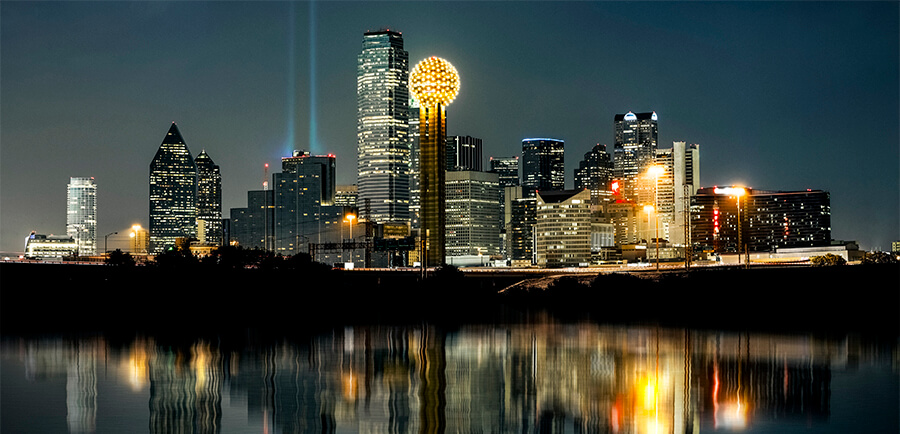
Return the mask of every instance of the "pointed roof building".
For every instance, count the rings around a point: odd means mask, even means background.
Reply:
[[[196,238],[197,196],[198,181],[197,166],[176,124],[173,122],[150,165],[149,188],[150,205],[149,210],[150,254],[158,254],[175,245],[177,238]]]

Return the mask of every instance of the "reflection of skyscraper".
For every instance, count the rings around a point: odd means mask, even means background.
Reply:
[[[409,128],[408,53],[404,51],[402,34],[388,30],[365,32],[362,51],[358,57],[357,82],[358,102],[358,185],[360,203],[370,198],[372,219],[378,222],[408,223],[409,219],[409,152],[408,132]]]
[[[220,246],[222,243],[221,188],[222,183],[219,168],[204,150],[195,158],[198,174],[197,216],[198,226],[198,236],[201,225],[203,229],[203,236],[199,237],[201,242]]]
[[[96,227],[97,223],[96,214],[96,185],[93,177],[72,177],[67,187],[67,235],[75,239],[78,246],[78,256],[90,256],[96,254]]]
[[[627,114],[617,114],[614,119],[615,129],[614,158],[614,177],[623,183],[623,194],[626,200],[636,200],[635,193],[637,178],[653,162],[658,142],[658,135],[657,116],[655,112],[637,113],[628,112]]]
[[[564,159],[564,140],[549,138],[529,138],[522,141],[523,162],[522,179],[523,193],[529,197],[534,197],[535,190],[563,190],[565,186]]]
[[[444,260],[445,238],[445,189],[446,155],[446,108],[456,96],[460,86],[458,74],[453,66],[445,60],[433,56],[418,63],[410,75],[410,86],[414,96],[420,103],[419,141],[420,197],[420,236],[426,240],[426,255],[423,262],[428,266],[441,265]]]
[[[149,210],[150,254],[161,254],[166,247],[174,245],[177,238],[196,236],[197,168],[189,150],[175,123],[173,122],[150,165],[150,203]]]

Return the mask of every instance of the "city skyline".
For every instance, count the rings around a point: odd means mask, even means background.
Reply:
[[[3,3],[0,7],[0,94],[0,153],[0,251],[19,251],[28,232],[65,233],[64,185],[71,176],[93,176],[105,188],[98,190],[98,234],[126,231],[124,236],[110,238],[110,247],[128,247],[127,228],[136,223],[147,226],[146,168],[159,145],[159,134],[168,122],[176,121],[195,149],[207,149],[221,168],[224,209],[245,206],[247,190],[260,190],[264,163],[275,164],[293,149],[336,154],[337,184],[356,182],[355,65],[362,33],[395,26],[402,34],[412,65],[431,54],[446,58],[461,72],[463,92],[448,110],[447,134],[482,137],[484,157],[520,155],[523,138],[556,137],[566,142],[566,187],[573,187],[572,174],[582,156],[596,144],[614,145],[613,115],[655,111],[659,117],[659,148],[670,148],[675,140],[703,146],[702,187],[737,184],[768,190],[822,189],[831,192],[832,238],[859,241],[863,249],[887,249],[898,236],[898,5],[894,3],[514,3],[510,4],[388,3],[324,3],[202,4],[176,3]],[[427,14],[447,17],[437,30],[417,19]]]

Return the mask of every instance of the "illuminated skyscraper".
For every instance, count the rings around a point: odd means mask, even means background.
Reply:
[[[196,237],[197,197],[198,178],[196,164],[175,123],[173,122],[150,165],[149,188],[150,204],[149,208],[150,254],[160,254],[169,246],[173,246],[179,237]]]
[[[629,112],[625,114],[617,114],[614,119],[615,129],[614,158],[614,177],[622,184],[622,194],[626,200],[636,200],[637,179],[653,162],[658,144],[658,135],[657,116],[656,112],[636,113]]]
[[[446,60],[433,56],[418,63],[410,75],[410,87],[413,95],[420,103],[419,140],[420,150],[419,154],[420,220],[420,236],[426,240],[427,249],[424,263],[429,266],[440,265],[444,262],[445,244],[445,229],[446,223],[445,208],[446,136],[446,108],[454,99],[458,93],[460,86],[459,76],[455,68]]]
[[[500,187],[519,186],[519,158],[515,156],[513,157],[490,157],[490,172],[497,173],[499,176]]]
[[[67,235],[75,240],[78,246],[78,256],[91,256],[97,254],[96,239],[96,227],[97,223],[96,212],[96,185],[93,177],[71,177],[67,189]]]
[[[497,255],[500,251],[500,217],[500,191],[498,174],[478,171],[448,171],[446,177],[446,256]]]
[[[564,159],[564,140],[549,138],[529,138],[522,141],[523,164],[522,178],[523,194],[533,198],[536,190],[546,191],[557,190],[563,190],[565,186]]]
[[[364,33],[362,50],[358,57],[357,82],[358,125],[358,187],[360,204],[370,199],[371,207],[371,218],[377,222],[409,223],[410,183],[409,179],[410,161],[409,125],[408,54],[403,48],[403,39],[399,32],[387,30]]]
[[[198,174],[197,216],[198,228],[198,237],[202,243],[215,245],[222,245],[222,214],[221,210],[222,204],[222,187],[220,169],[204,150],[195,158]]]
[[[326,208],[334,206],[336,190],[335,176],[336,160],[333,154],[317,156],[301,151],[294,151],[292,157],[282,157],[282,172],[273,175],[275,208],[274,223],[274,249],[281,254],[295,254],[304,250],[308,243],[320,243],[328,240],[323,237],[333,219],[325,218]]]

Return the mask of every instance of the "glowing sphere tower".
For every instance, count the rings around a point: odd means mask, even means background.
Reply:
[[[426,241],[426,252],[423,261],[427,267],[440,265],[444,262],[445,244],[445,180],[446,158],[446,108],[458,94],[460,83],[459,76],[455,68],[446,60],[433,56],[418,63],[410,74],[410,93],[420,103],[419,134],[419,161],[420,215],[420,237]]]

